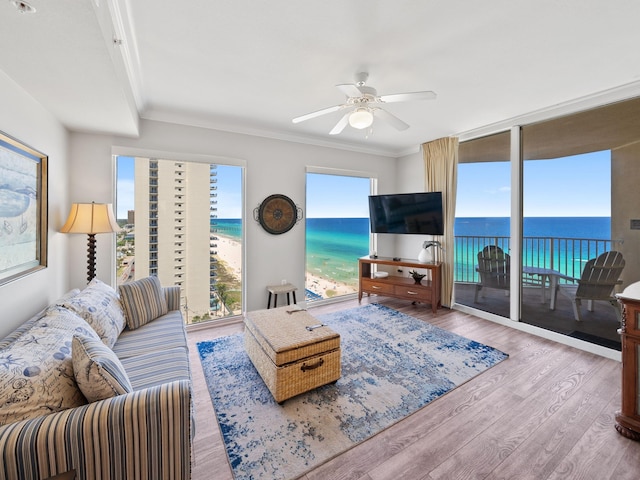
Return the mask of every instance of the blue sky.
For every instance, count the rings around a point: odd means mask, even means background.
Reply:
[[[610,216],[610,193],[611,179],[609,150],[551,160],[526,161],[524,169],[524,216]],[[456,213],[457,217],[507,217],[510,213],[510,166],[508,162],[486,162],[473,164],[461,164],[458,173],[458,195]],[[318,174],[307,174],[307,198],[305,216],[309,218],[336,217],[359,218],[368,216],[369,179]],[[218,165],[218,218],[240,218],[242,201],[240,194],[242,168]],[[133,157],[118,157],[118,179],[117,218],[126,218],[128,210],[133,209]],[[302,204],[304,199],[294,199],[297,203]]]
[[[610,151],[603,151],[549,160],[525,161],[523,189],[524,217],[547,216],[610,216],[611,204],[611,184]],[[456,209],[456,217],[508,217],[510,213],[510,180],[511,170],[508,162],[483,162],[485,163],[461,164],[458,173],[458,195]]]
[[[366,178],[328,175],[324,174],[307,174],[306,194],[308,199],[306,203],[306,217],[311,218],[365,218],[369,216],[368,207],[368,196],[370,192],[370,180]]]
[[[130,157],[119,156],[117,162],[117,183],[116,188],[117,192],[116,199],[116,215],[117,219],[126,219],[128,210],[134,210],[134,159]]]

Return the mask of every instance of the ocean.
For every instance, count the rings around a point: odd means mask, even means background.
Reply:
[[[369,218],[307,218],[306,223],[306,244],[307,260],[306,271],[312,274],[357,287],[358,283],[358,258],[369,254]]]
[[[523,223],[523,233],[525,237],[587,238],[605,240],[610,238],[611,221],[610,217],[525,217]],[[509,236],[510,218],[506,217],[461,217],[455,219],[454,236]]]
[[[306,218],[306,237],[307,262],[306,270],[313,274],[352,285],[357,286],[357,258],[369,254],[369,218]],[[526,217],[523,222],[524,237],[547,237],[572,239],[581,238],[604,240],[610,239],[611,222],[609,217]],[[456,219],[453,234],[457,237],[509,237],[510,219],[507,217],[461,217]],[[215,219],[219,233],[240,241],[242,237],[242,223],[240,219]],[[473,270],[474,257],[477,252],[472,255],[468,259],[456,258],[456,272],[461,267]]]

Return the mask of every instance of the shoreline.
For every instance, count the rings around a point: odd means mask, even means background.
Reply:
[[[318,275],[312,274],[306,271],[305,276],[306,283],[301,289],[298,285],[299,290],[310,290],[311,292],[324,298],[330,298],[334,296],[357,293],[358,288],[345,283],[322,277]],[[241,243],[227,236],[219,234],[214,234],[219,238],[216,242],[217,257],[227,265],[240,282],[242,275],[242,252]],[[327,292],[335,292],[335,294],[327,295]]]

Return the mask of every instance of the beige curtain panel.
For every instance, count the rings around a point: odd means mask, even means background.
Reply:
[[[441,302],[443,306],[451,307],[453,300],[454,231],[457,179],[458,151],[458,137],[448,137],[435,140],[422,145],[425,170],[425,190],[431,192],[441,191],[443,196],[443,209],[445,233],[443,237],[435,239],[441,242],[443,250],[442,255],[442,283]]]

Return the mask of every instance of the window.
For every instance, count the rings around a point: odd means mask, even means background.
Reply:
[[[358,293],[358,258],[368,254],[370,241],[368,211],[368,198],[371,182],[369,178],[312,173],[307,173],[306,212],[306,280],[305,284],[307,301],[311,301]]]
[[[242,168],[238,167],[191,162],[119,156],[117,160],[117,216],[121,224],[127,224],[117,241],[117,283],[123,283],[150,275],[158,275],[163,285],[181,285],[181,305],[186,323],[194,323],[242,313],[242,207]],[[235,226],[232,230],[227,229],[228,224]]]

